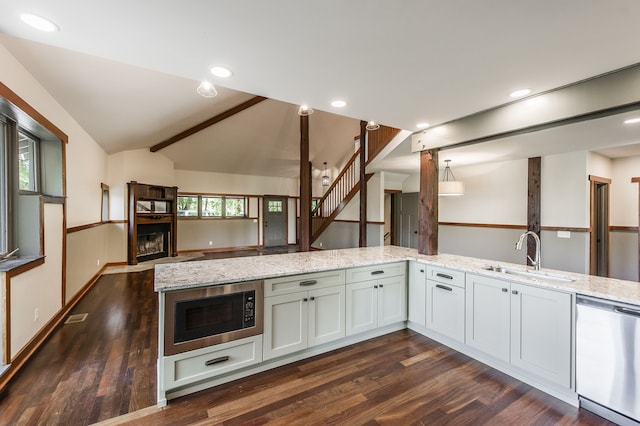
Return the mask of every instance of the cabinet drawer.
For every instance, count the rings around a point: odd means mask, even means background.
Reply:
[[[427,266],[427,279],[454,286],[462,288],[465,288],[465,273],[460,271],[437,267],[431,266]]]
[[[352,283],[366,281],[374,279],[384,278],[403,275],[406,273],[406,262],[397,262],[395,263],[383,264],[370,266],[347,269],[346,274],[346,283]]]
[[[337,270],[327,271],[268,279],[264,281],[264,296],[266,297],[296,292],[309,290],[317,288],[324,288],[339,285],[344,285],[345,281],[345,270]]]
[[[165,365],[165,385],[167,390],[233,371],[262,361],[262,335],[246,338],[206,348],[196,350],[162,358]]]

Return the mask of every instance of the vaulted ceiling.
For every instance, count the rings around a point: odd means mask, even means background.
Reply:
[[[635,0],[544,0],[528,2],[501,0],[424,1],[338,0],[311,2],[297,0],[265,1],[152,0],[88,2],[84,0],[3,0],[0,41],[54,96],[108,153],[152,146],[257,94],[271,98],[224,122],[162,150],[179,168],[265,175],[289,175],[298,156],[297,104],[307,103],[317,111],[311,118],[311,160],[318,169],[325,160],[333,167],[353,149],[353,136],[358,133],[358,120],[363,119],[413,131],[418,122],[438,124],[510,101],[509,92],[526,86],[537,93],[640,62],[637,42],[640,38],[640,3]],[[47,35],[27,27],[18,19],[21,12],[35,13],[52,19],[61,30]],[[216,98],[204,99],[194,92],[201,79],[213,80],[220,92]],[[232,68],[233,76],[224,80],[210,76],[209,67],[220,64]],[[330,105],[333,99],[344,99],[348,105],[339,109]],[[252,161],[240,161],[249,154]]]

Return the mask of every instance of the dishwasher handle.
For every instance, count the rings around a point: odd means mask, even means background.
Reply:
[[[613,310],[617,313],[624,314],[633,316],[638,317],[640,318],[640,310],[631,309],[629,308],[616,306]]]

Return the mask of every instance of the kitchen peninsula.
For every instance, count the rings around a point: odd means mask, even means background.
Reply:
[[[640,306],[640,283],[551,270],[529,271],[523,266],[447,254],[424,256],[413,249],[385,246],[165,264],[155,266],[155,288],[160,297],[158,384],[158,404],[163,405],[170,399],[407,327],[536,387],[572,405],[578,405],[576,386],[576,296],[581,295]],[[252,282],[251,291],[243,291],[242,316],[250,328],[259,328],[259,333],[183,352],[169,353],[167,310],[172,309],[167,302],[173,295],[191,291]]]

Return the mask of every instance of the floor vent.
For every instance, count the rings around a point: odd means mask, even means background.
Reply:
[[[67,319],[64,324],[69,324],[81,322],[85,321],[88,315],[87,313],[81,313],[83,314],[78,314],[70,315]]]

